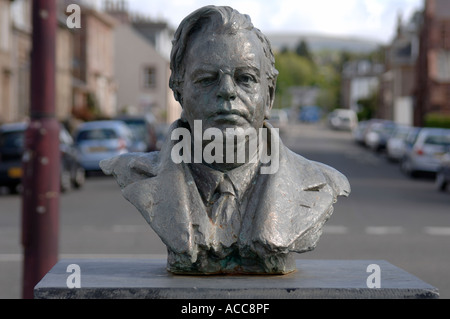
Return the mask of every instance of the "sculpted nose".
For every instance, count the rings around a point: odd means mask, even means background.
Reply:
[[[235,84],[232,77],[228,74],[224,74],[221,79],[219,84],[219,88],[217,93],[217,97],[221,98],[228,101],[232,101],[235,100],[236,96],[236,89]]]

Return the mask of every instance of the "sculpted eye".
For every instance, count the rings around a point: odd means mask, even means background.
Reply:
[[[237,76],[236,81],[238,83],[246,85],[249,85],[256,82],[256,80],[252,75],[248,74],[242,74]]]
[[[207,76],[202,76],[195,80],[195,83],[197,83],[203,86],[207,86],[212,84],[217,81],[217,76],[213,75],[209,75]]]

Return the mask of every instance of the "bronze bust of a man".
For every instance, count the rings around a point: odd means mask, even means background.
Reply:
[[[100,162],[104,172],[115,176],[125,198],[133,203],[168,248],[167,270],[177,274],[286,274],[296,269],[293,253],[301,253],[314,249],[338,196],[347,196],[350,192],[350,186],[345,176],[329,166],[308,160],[286,148],[279,139],[277,131],[266,122],[273,104],[277,72],[274,66],[275,60],[268,40],[258,29],[254,28],[249,17],[229,7],[206,6],[184,18],[176,32],[171,57],[171,74],[170,85],[183,110],[181,118],[172,124],[167,141],[159,152],[127,154]]]

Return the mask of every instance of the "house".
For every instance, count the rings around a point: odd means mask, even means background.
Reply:
[[[131,23],[134,29],[147,39],[162,56],[168,60],[170,60],[170,55],[172,47],[172,41],[175,31],[170,28],[166,22],[160,21],[153,21],[150,19],[144,18],[137,16]]]
[[[128,11],[127,2],[123,0],[115,1],[109,0],[104,2],[106,13],[115,18],[118,23],[114,30],[115,76],[117,87],[117,108],[119,112],[139,114],[152,113],[159,121],[170,123],[179,118],[181,111],[181,107],[175,99],[173,93],[169,87],[171,38],[173,36],[165,23],[154,22],[146,18],[132,16]]]
[[[419,51],[419,42],[418,31],[422,16],[420,12],[415,12],[407,23],[403,23],[401,16],[398,16],[397,29],[396,33],[390,44],[386,49],[385,59],[386,71],[380,78],[380,95],[377,113],[377,117],[392,120],[400,124],[413,125],[413,97],[416,73],[416,63]]]
[[[115,32],[115,52],[116,56],[115,65],[115,70],[117,85],[117,103],[119,111],[139,114],[152,113],[158,120],[171,122],[178,118],[181,108],[175,100],[172,92],[168,86],[170,74],[169,61],[156,51],[154,47],[132,27],[127,24],[123,24],[116,27]]]
[[[117,112],[116,107],[116,86],[114,74],[114,28],[117,21],[110,16],[93,8],[86,6],[82,6],[81,15],[81,28],[73,30],[73,107],[72,111],[74,116],[85,120],[89,120],[97,118],[109,118],[115,116]]]
[[[31,63],[30,56],[32,48],[32,2],[27,0],[0,0],[0,71],[0,122],[13,122],[25,120],[29,116],[30,106],[30,71]],[[72,91],[72,54],[71,50],[72,38],[72,33],[66,26],[65,18],[59,14],[56,36],[56,58],[55,62],[56,72],[55,102],[56,106],[56,116],[60,121],[64,121],[71,116]]]
[[[12,95],[12,26],[10,4],[11,6],[11,1],[7,0],[0,0],[0,124],[9,121],[11,116],[10,113],[11,111]]]
[[[450,1],[446,0],[426,0],[423,15],[423,20],[419,36],[420,40],[419,52],[416,71],[414,124],[420,126],[425,124],[427,117],[434,114],[440,116],[446,116],[450,117]]]
[[[342,82],[341,87],[343,107],[359,112],[358,100],[370,97],[370,95],[379,90],[379,77],[384,71],[384,65],[377,63],[372,63],[371,61],[363,59],[364,60],[353,60],[344,64],[342,74]]]

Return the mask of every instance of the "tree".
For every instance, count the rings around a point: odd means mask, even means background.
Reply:
[[[285,106],[280,100],[286,99],[287,90],[292,87],[301,86],[315,86],[317,83],[317,74],[315,70],[315,67],[311,61],[304,57],[298,55],[291,51],[287,51],[276,54],[276,67],[279,72],[276,91],[277,100],[276,103],[276,107]]]
[[[377,108],[378,102],[378,93],[375,89],[368,97],[359,99],[357,103],[360,107],[361,111],[358,114],[358,119],[361,120],[368,120],[374,117]]]
[[[301,40],[299,44],[297,46],[295,50],[295,53],[300,56],[305,58],[312,62],[313,62],[313,59],[308,47],[307,43],[303,40]]]

